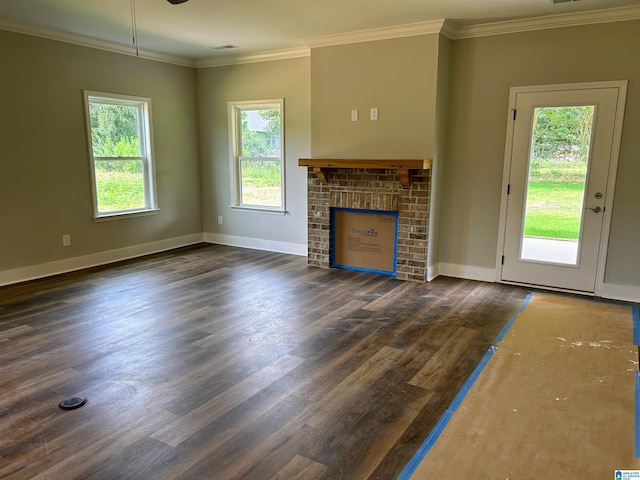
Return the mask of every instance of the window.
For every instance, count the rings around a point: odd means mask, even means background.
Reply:
[[[157,209],[154,183],[150,120],[150,99],[145,98],[85,91],[85,100],[93,187],[94,215],[97,219],[152,212]]]
[[[231,147],[233,206],[238,208],[255,209],[281,213],[285,212],[284,177],[284,100],[280,99],[249,102],[229,102],[230,143]]]

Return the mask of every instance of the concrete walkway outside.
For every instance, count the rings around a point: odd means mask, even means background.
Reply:
[[[526,260],[530,260],[555,263],[559,263],[575,265],[577,263],[578,247],[578,242],[576,241],[549,239],[545,239],[530,237],[524,237],[521,258]]]

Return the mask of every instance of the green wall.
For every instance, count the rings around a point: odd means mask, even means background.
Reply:
[[[637,185],[640,174],[640,146],[637,140],[640,129],[640,46],[640,21],[621,22],[492,36],[454,41],[451,54],[450,106],[447,127],[447,162],[443,176],[440,233],[440,262],[494,269],[496,262],[509,90],[513,86],[616,80],[629,80],[627,99],[605,276],[605,283],[640,286],[640,257],[637,253],[637,239],[640,235],[640,190]]]
[[[312,100],[311,149],[314,158],[367,158],[390,159],[407,158],[418,159],[423,158],[432,159],[435,147],[435,116],[438,46],[439,34],[415,36],[312,49],[311,59],[311,96]],[[370,110],[373,106],[379,108],[379,121],[370,121]],[[351,121],[351,109],[359,109],[359,121]]]
[[[440,34],[438,41],[437,76],[437,83],[435,109],[435,142],[433,159],[434,159],[431,175],[430,219],[429,226],[428,278],[432,279],[437,274],[440,248],[440,238],[439,234],[442,208],[442,185],[447,163],[446,138],[450,95],[450,80],[452,40]]]
[[[235,243],[245,243],[242,239],[298,245],[302,251],[306,253],[307,237],[307,202],[306,197],[307,169],[298,166],[298,158],[309,157],[310,129],[310,70],[308,57],[301,58],[201,69],[197,71],[199,114],[198,118],[202,172],[203,225],[205,234],[213,234],[212,241]],[[227,102],[262,99],[285,98],[285,143],[286,215],[270,214],[232,209],[229,137]],[[217,223],[218,216],[223,216],[223,225]],[[271,245],[264,243],[265,249]]]
[[[195,71],[191,69],[0,30],[0,169],[0,223],[2,230],[0,237],[0,271],[72,258],[195,234],[202,233],[200,183],[196,130]],[[82,89],[151,97],[159,214],[97,223],[93,220],[90,175]],[[62,234],[71,234],[72,246],[62,248]]]
[[[640,287],[640,255],[636,254],[640,227],[639,205],[640,149],[636,132],[640,131],[640,20],[454,40],[433,34],[311,49],[311,57],[196,70],[0,30],[0,93],[0,190],[2,234],[0,238],[0,271],[204,233],[212,239],[251,239],[306,248],[306,169],[296,166],[299,157],[434,158],[430,264],[475,268],[488,272],[495,270],[509,90],[513,86],[629,79],[629,83],[605,278],[606,283]],[[96,223],[92,218],[89,167],[81,90],[85,89],[152,97],[159,208],[157,215]],[[231,210],[227,101],[285,97],[287,215],[267,215]],[[71,233],[73,246],[62,248],[61,235]],[[379,107],[379,121],[369,121],[369,108]],[[351,108],[360,109],[360,121],[350,122]]]

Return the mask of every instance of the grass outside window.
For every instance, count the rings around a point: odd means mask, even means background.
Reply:
[[[578,240],[580,231],[585,184],[586,168],[585,163],[547,162],[537,162],[533,161],[531,167],[527,195],[527,211],[524,229],[525,236],[530,237],[571,240]]]
[[[96,187],[99,207],[101,212],[122,211],[136,209],[145,208],[144,181],[142,170],[142,163],[137,160],[126,160],[128,161],[97,162],[95,171],[96,179]]]

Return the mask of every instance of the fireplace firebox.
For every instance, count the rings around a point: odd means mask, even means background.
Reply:
[[[396,274],[398,212],[391,212],[357,209],[331,208],[331,267],[350,269],[395,276]]]

